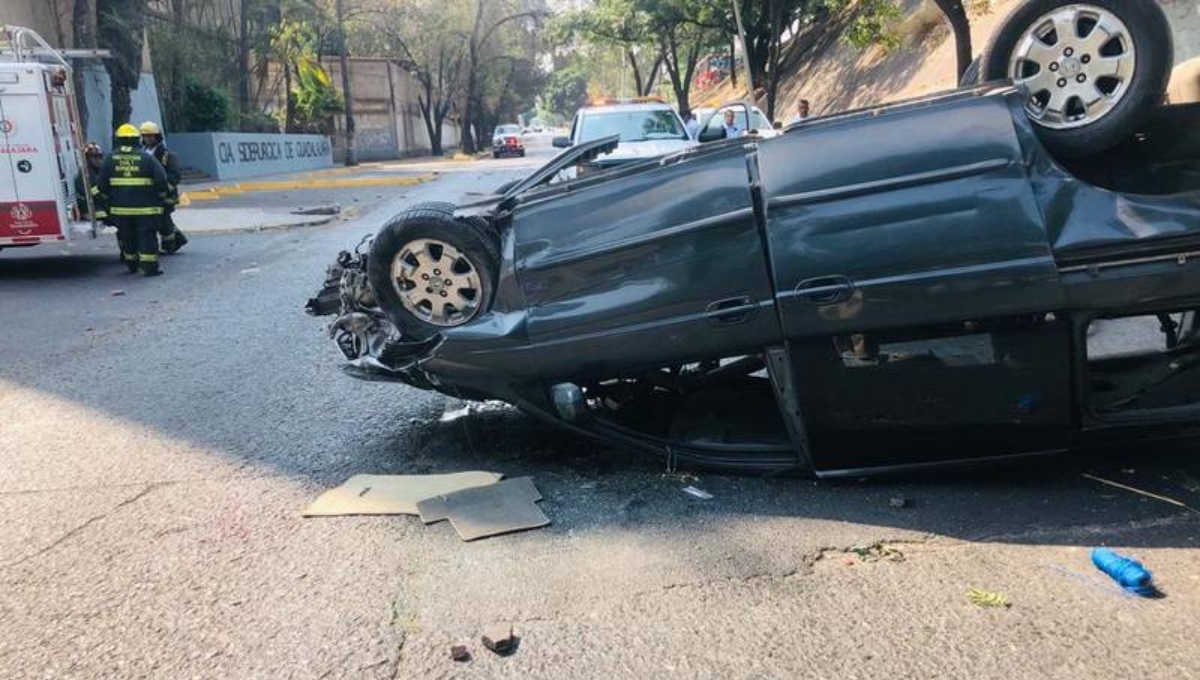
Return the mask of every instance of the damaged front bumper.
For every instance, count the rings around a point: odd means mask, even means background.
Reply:
[[[370,381],[399,382],[423,389],[438,389],[438,382],[419,367],[420,362],[432,355],[444,340],[440,334],[421,341],[405,341],[396,327],[382,311],[369,284],[367,273],[368,253],[371,241],[368,236],[353,251],[342,251],[328,268],[325,282],[317,296],[308,300],[305,309],[311,316],[336,316],[329,328],[329,335],[347,360],[342,369],[352,377]]]

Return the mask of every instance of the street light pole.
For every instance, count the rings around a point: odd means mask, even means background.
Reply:
[[[345,166],[354,166],[358,164],[355,149],[355,123],[351,85],[348,63],[348,51],[344,26],[344,0],[336,0],[336,17],[340,46],[340,65],[345,111]]]
[[[738,32],[738,38],[742,52],[748,95],[748,99],[754,100],[754,85],[749,62],[749,56],[740,9],[740,0],[732,0],[735,20]],[[730,65],[732,71],[737,68],[735,63]],[[733,56],[736,62],[736,55]]]

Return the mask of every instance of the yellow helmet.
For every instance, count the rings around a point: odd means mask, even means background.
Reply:
[[[141,134],[137,128],[130,124],[126,123],[117,128],[116,135],[117,138],[140,138]]]
[[[161,130],[158,124],[151,121],[144,121],[139,127],[141,135],[157,135],[161,136]]]

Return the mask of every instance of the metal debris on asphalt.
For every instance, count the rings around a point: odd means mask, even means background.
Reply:
[[[1083,477],[1096,482],[1143,496],[1189,510],[1189,511],[1200,513],[1200,511],[1182,502],[1172,498],[1150,492],[1117,482],[1086,473],[1082,473]]]
[[[125,295],[125,291],[120,289],[117,289],[110,291],[110,295],[113,296],[123,296]]]
[[[418,515],[417,504],[423,500],[465,489],[493,484],[502,479],[503,474],[480,471],[467,471],[457,473],[425,475],[355,475],[340,486],[326,492],[316,499],[303,513],[304,517],[358,515],[390,515],[397,514]]]
[[[465,645],[452,645],[450,652],[451,659],[456,662],[468,662],[471,658],[471,654]]]
[[[1006,608],[1011,607],[1011,602],[1007,595],[1001,593],[989,591],[977,588],[972,588],[967,591],[966,597],[970,603],[980,607],[999,608]]]
[[[900,497],[892,497],[889,501],[890,507],[898,509],[907,507],[908,503],[907,499]]]
[[[513,630],[511,624],[496,624],[487,629],[481,636],[481,642],[488,649],[500,655],[506,655],[515,650],[517,638],[513,635]]]
[[[711,500],[715,497],[707,492],[694,486],[688,486],[683,488],[683,492],[702,500]]]

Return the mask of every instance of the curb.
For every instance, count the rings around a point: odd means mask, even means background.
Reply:
[[[306,228],[325,225],[337,219],[340,215],[333,216],[323,216],[319,219],[287,224],[271,224],[248,227],[205,229],[189,229],[185,232],[189,237],[211,235],[226,235],[244,233],[256,233],[272,231],[283,231],[300,228]]]
[[[215,201],[226,195],[239,195],[246,192],[280,191],[314,189],[380,186],[411,186],[430,181],[437,177],[437,173],[426,173],[418,176],[399,177],[333,178],[318,178],[310,179],[245,182],[196,191],[188,191],[181,194],[180,205],[185,207],[195,201]]]

